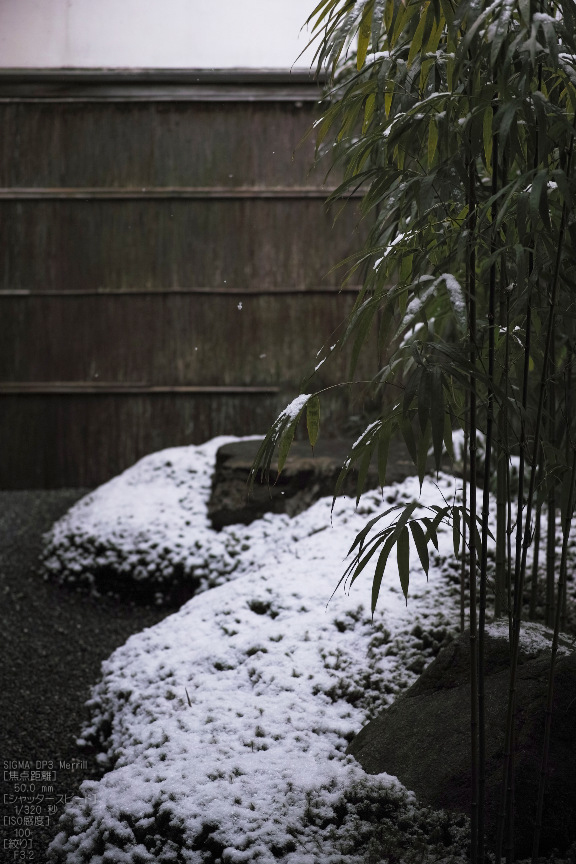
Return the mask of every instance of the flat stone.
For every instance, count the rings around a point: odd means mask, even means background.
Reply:
[[[211,495],[208,505],[208,514],[214,528],[220,529],[226,525],[241,523],[248,524],[268,512],[283,513],[293,516],[303,511],[321,497],[333,495],[336,481],[353,442],[336,439],[320,439],[313,452],[308,442],[298,441],[293,443],[284,467],[279,477],[274,459],[270,472],[270,484],[257,481],[249,498],[247,492],[248,478],[260,444],[259,440],[230,443],[220,448],[217,454]],[[403,443],[393,441],[390,446],[387,476],[387,483],[401,481],[416,471]],[[342,495],[356,496],[357,471],[353,470],[343,486]],[[370,466],[365,488],[370,489],[379,486],[376,466]]]
[[[470,744],[470,634],[465,633],[443,650],[409,690],[379,716],[365,726],[351,743],[348,750],[370,775],[385,772],[396,776],[425,803],[435,808],[470,814],[471,799]],[[515,852],[520,858],[531,854],[544,729],[550,650],[542,646],[545,639],[550,645],[550,631],[536,624],[528,624],[526,630],[542,637],[521,647],[516,689],[517,710],[516,717],[515,766],[516,773]],[[556,665],[552,729],[546,798],[539,854],[548,854],[555,849],[564,852],[576,839],[576,666],[576,654],[573,641],[563,638]],[[486,836],[489,849],[496,837],[503,769],[502,765],[509,684],[509,646],[507,637],[486,635]]]

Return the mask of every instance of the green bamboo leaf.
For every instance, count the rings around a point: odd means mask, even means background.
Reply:
[[[362,549],[366,538],[372,527],[380,520],[394,511],[402,508],[403,504],[398,504],[389,508],[383,513],[382,513],[370,520],[363,529],[359,532],[349,550],[347,554],[347,558],[358,546],[361,551]]]
[[[454,507],[452,512],[452,516],[453,538],[453,542],[454,554],[457,558],[459,554],[460,544],[460,512],[458,507]]]
[[[279,477],[284,466],[292,443],[294,438],[295,430],[301,415],[301,411],[295,420],[291,421],[286,427],[281,436],[278,451],[278,461],[277,476]]]
[[[400,425],[400,429],[407,448],[414,464],[417,465],[418,461],[417,449],[412,424],[410,418],[407,417],[402,420]]]
[[[370,465],[373,449],[372,447],[367,446],[361,460],[357,483],[356,507],[358,504],[364,488],[366,479]]]
[[[404,527],[400,533],[397,540],[397,560],[401,587],[407,603],[409,584],[409,535],[408,528]]]
[[[382,580],[388,558],[391,551],[396,541],[396,536],[392,533],[387,539],[379,556],[375,571],[372,588],[371,607],[372,616],[374,615],[380,590]]]
[[[392,89],[387,89],[384,96],[384,104],[385,116],[389,118],[391,109],[394,93]]]
[[[422,14],[413,37],[410,43],[410,47],[407,62],[408,66],[411,66],[416,56],[419,52],[422,46],[428,15],[432,10],[431,4],[427,4],[426,13]]]
[[[502,151],[506,145],[512,123],[515,118],[518,105],[513,102],[506,102],[498,112],[496,116],[498,123],[499,144]]]
[[[519,0],[519,6],[521,19],[523,24],[525,28],[529,30],[531,27],[531,17],[530,0]]]
[[[418,444],[417,465],[417,469],[420,486],[420,491],[422,488],[423,482],[426,472],[427,461],[430,442],[430,423],[427,423],[425,429],[421,432]]]
[[[424,532],[418,521],[411,521],[410,527],[422,567],[428,579],[429,571],[429,557],[428,548]]]
[[[438,141],[438,126],[434,115],[432,115],[430,119],[428,130],[428,146],[427,159],[429,168],[432,166],[436,153]]]
[[[400,268],[400,278],[401,282],[407,282],[410,278],[412,273],[413,263],[414,258],[413,254],[405,254],[402,258]]]
[[[389,33],[391,29],[394,14],[395,10],[395,0],[386,0],[384,12],[384,24],[386,32]]]
[[[421,432],[425,431],[429,421],[431,405],[431,374],[425,367],[422,371],[418,388],[417,413]],[[404,414],[408,413],[404,410]]]
[[[377,308],[374,304],[366,306],[358,317],[358,324],[356,328],[356,336],[351,354],[350,369],[350,377],[354,376],[359,357],[360,351],[365,343],[371,328]]]
[[[306,415],[308,435],[311,446],[314,447],[318,439],[320,422],[320,401],[318,396],[313,395],[307,403],[306,408]]]
[[[318,26],[324,18],[330,11],[340,0],[321,0],[321,2],[317,5],[313,11],[309,16],[306,23],[310,23],[320,11],[320,10],[325,9],[322,13],[318,18],[315,26]]]
[[[370,93],[366,101],[365,108],[363,125],[362,130],[363,134],[365,134],[369,126],[373,116],[375,108],[376,100],[375,93]]]
[[[441,466],[443,447],[442,448],[445,429],[445,417],[444,394],[442,380],[442,371],[437,367],[433,369],[431,376],[431,388],[430,415],[435,466],[438,472]]]
[[[353,561],[350,573],[353,568],[353,574],[350,579],[349,586],[351,588],[358,577],[363,571],[378,549],[380,545],[375,543],[361,558],[359,553],[355,560],[357,562],[355,566]],[[385,534],[389,533],[389,529],[383,532]]]
[[[387,0],[375,0],[372,16],[371,33],[372,46],[374,51],[378,51],[380,36],[385,10],[387,4]]]
[[[411,504],[406,505],[403,512],[396,522],[394,527],[397,537],[407,524],[418,504],[417,500],[410,503]]]
[[[423,367],[419,366],[408,379],[405,386],[403,400],[403,417],[406,418],[410,411],[414,398],[419,391],[419,387],[423,372]]]
[[[429,517],[422,517],[422,521],[426,526],[427,530],[426,535],[426,541],[431,540],[431,541],[438,552],[439,547],[437,533],[436,529],[434,527],[433,520]]]
[[[378,473],[379,483],[382,488],[385,484],[386,472],[390,440],[391,436],[391,430],[390,425],[386,425],[383,429],[379,436],[377,456],[378,460]]]
[[[372,14],[374,6],[374,0],[369,0],[364,7],[363,11],[358,35],[357,56],[357,71],[361,70],[365,61],[370,41],[371,34]]]
[[[444,443],[446,447],[446,450],[451,460],[454,461],[455,457],[453,445],[453,436],[452,421],[449,410],[444,412]]]
[[[492,150],[493,138],[493,132],[492,128],[493,124],[493,111],[492,106],[488,106],[484,111],[483,120],[483,143],[484,147],[485,163],[488,170],[491,171]]]
[[[542,170],[537,173],[533,181],[530,193],[530,209],[532,217],[534,223],[537,223],[537,218],[539,213],[546,228],[550,228],[547,193],[548,174],[547,170]]]

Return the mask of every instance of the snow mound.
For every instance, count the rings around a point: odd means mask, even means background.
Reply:
[[[434,553],[428,583],[413,553],[409,602],[406,607],[395,564],[390,558],[375,619],[358,601],[370,595],[371,570],[358,579],[351,596],[339,590],[327,605],[343,569],[343,559],[367,515],[382,512],[391,504],[420,498],[423,504],[441,504],[454,493],[454,480],[442,476],[436,485],[426,479],[421,495],[415,477],[379,493],[367,493],[356,511],[352,502],[338,499],[330,520],[331,499],[323,499],[292,520],[277,515],[228,532],[226,543],[236,543],[238,569],[244,576],[193,598],[178,612],[130,639],[103,664],[103,675],[88,704],[92,716],[79,743],[96,748],[106,773],[99,782],[88,781],[67,808],[48,855],[49,862],[143,864],[245,862],[300,864],[359,864],[374,854],[379,861],[401,849],[403,861],[465,861],[466,821],[418,808],[414,796],[388,775],[367,776],[345,749],[359,728],[413,682],[422,669],[452,637],[458,616],[458,587],[451,576],[452,532],[447,526],[439,531],[439,553]]]
[[[45,575],[63,583],[84,584],[96,591],[125,596],[132,600],[181,603],[195,593],[225,582],[237,569],[237,557],[234,538],[212,531],[206,512],[217,450],[226,443],[243,440],[232,436],[220,436],[202,445],[171,448],[149,455],[78,502],[45,534],[42,568]]]

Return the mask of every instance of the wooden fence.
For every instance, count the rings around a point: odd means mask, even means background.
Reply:
[[[4,71],[0,73],[0,317],[0,489],[98,485],[150,452],[170,446],[197,443],[219,434],[248,434],[265,432],[281,407],[297,394],[300,379],[352,305],[357,288],[350,284],[341,292],[342,273],[329,270],[358,248],[363,230],[354,202],[325,207],[325,198],[334,181],[311,169],[314,152],[313,136],[300,144],[318,112],[319,87],[304,74],[146,71]],[[333,435],[348,410],[347,396],[334,395],[324,403],[326,419]],[[315,386],[326,386],[346,377],[344,357],[316,375]]]

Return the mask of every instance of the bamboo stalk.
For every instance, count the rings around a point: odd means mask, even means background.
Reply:
[[[484,826],[486,755],[485,684],[485,668],[484,664],[487,581],[489,520],[490,508],[490,486],[494,409],[495,328],[496,300],[496,265],[494,261],[490,267],[488,309],[488,375],[487,412],[482,514],[480,570],[480,595],[478,641],[478,753],[479,763],[478,786],[478,847],[477,856],[478,864],[484,864]],[[496,196],[498,189],[498,139],[494,134],[492,148],[492,195]],[[497,221],[497,202],[492,204],[492,226]],[[496,251],[496,235],[492,228],[491,245],[491,255]],[[492,113],[497,113],[494,105]]]
[[[471,861],[475,862],[478,845],[478,771],[479,767],[478,740],[478,660],[477,627],[476,552],[476,541],[475,537],[477,510],[476,494],[477,482],[477,398],[475,369],[477,353],[476,342],[477,337],[476,326],[477,305],[476,290],[476,252],[474,235],[476,227],[476,208],[475,185],[476,177],[473,160],[469,158],[468,170],[469,244],[467,266],[469,321],[469,358],[472,371],[470,375],[469,416],[470,497],[469,507],[470,529],[469,556],[470,656],[471,687],[470,704],[471,749]]]

